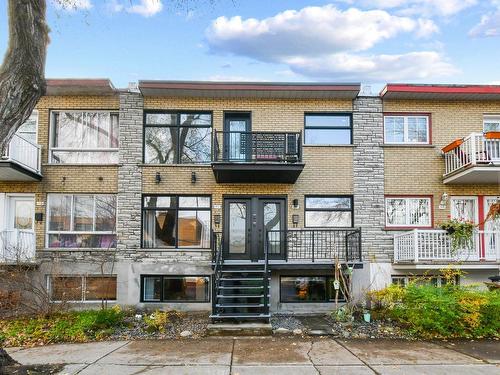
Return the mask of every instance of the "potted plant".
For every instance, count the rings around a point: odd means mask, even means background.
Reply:
[[[476,226],[472,221],[463,219],[450,219],[440,224],[441,229],[446,230],[451,239],[451,245],[453,252],[461,248],[469,248],[472,246],[472,242],[474,230]]]
[[[488,139],[500,139],[500,131],[489,131],[485,133],[485,138]]]
[[[459,139],[457,139],[452,142],[446,146],[442,148],[442,152],[445,153],[451,151],[459,146],[463,143],[463,138]]]

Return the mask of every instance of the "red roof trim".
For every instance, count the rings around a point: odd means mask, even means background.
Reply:
[[[425,85],[403,84],[387,84],[380,93],[381,97],[388,93],[394,92],[405,93],[419,93],[442,94],[500,94],[500,85]]]

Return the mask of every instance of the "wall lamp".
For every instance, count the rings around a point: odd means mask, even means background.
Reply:
[[[155,181],[158,185],[162,180],[162,178],[159,172],[156,172],[155,179]]]
[[[191,183],[194,183],[192,184],[196,183],[197,179],[196,172],[192,172],[191,175]]]
[[[297,199],[293,199],[292,204],[293,204],[293,208],[296,209],[300,208],[299,207],[299,200]]]
[[[445,192],[441,195],[441,199],[439,205],[439,209],[446,209],[449,195]]]
[[[219,227],[221,223],[221,215],[217,214],[215,215],[214,216],[214,225],[217,227]]]
[[[292,217],[292,222],[295,228],[296,227],[297,227],[299,223],[299,215],[297,214],[293,214]]]

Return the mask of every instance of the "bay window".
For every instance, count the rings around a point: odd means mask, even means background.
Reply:
[[[143,239],[142,244],[144,248],[201,248],[206,249],[210,248],[210,232],[211,204],[210,197],[206,196],[145,196],[143,199]]]
[[[116,236],[115,232],[116,224],[116,196],[108,194],[99,195],[83,194],[76,195],[68,194],[49,194],[47,214],[48,219],[47,228],[47,246],[51,248],[109,248],[116,247]]]
[[[431,197],[386,197],[385,201],[386,209],[386,227],[432,227],[431,208]]]
[[[352,196],[307,196],[305,199],[305,227],[353,227],[353,200]]]
[[[49,162],[56,164],[60,163],[91,164],[113,164],[118,163],[118,136],[119,130],[118,117],[118,113],[101,111],[88,112],[84,111],[51,111],[51,130],[50,153]]]
[[[197,163],[208,163],[211,159],[211,152],[212,114],[205,112],[156,112],[154,113],[146,113],[145,117],[144,140],[144,162],[154,164],[174,164]]]
[[[384,119],[385,144],[429,144],[430,140],[429,115],[385,115]]]

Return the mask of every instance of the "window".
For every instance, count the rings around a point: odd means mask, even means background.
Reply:
[[[439,275],[394,275],[390,278],[392,279],[392,284],[401,286],[406,287],[410,282],[414,282],[418,285],[431,285],[440,287],[445,285],[449,282],[445,278]],[[458,275],[451,281],[453,285],[459,285],[460,278]]]
[[[66,111],[51,111],[51,126],[52,132],[50,148],[50,163],[99,164],[118,163],[118,134],[119,130],[118,113],[100,111],[96,112]]]
[[[35,109],[29,117],[19,128],[16,132],[16,134],[35,145],[37,141],[37,131],[38,117],[38,113]]]
[[[352,115],[350,114],[317,113],[309,113],[305,115],[305,137],[304,144],[309,145],[339,145],[352,144]]]
[[[210,302],[209,294],[210,276],[173,276],[155,275],[153,276],[142,276],[142,287],[141,300],[144,302]]]
[[[352,196],[310,196],[305,198],[305,227],[353,227],[353,200]]]
[[[144,163],[167,164],[192,163],[208,163],[211,159],[211,145],[212,117],[211,113],[197,112],[164,112],[160,113],[146,113],[145,118],[144,151]]]
[[[430,144],[429,129],[429,115],[386,115],[384,118],[385,143],[390,144]]]
[[[202,248],[206,249],[210,248],[210,239],[211,199],[207,196],[145,196],[143,199],[143,248]]]
[[[116,236],[115,232],[116,222],[116,195],[92,195],[48,194],[48,212],[47,237],[48,247],[53,248],[112,248],[116,247]]]
[[[100,301],[105,300],[112,301],[116,300],[117,284],[117,280],[116,276],[89,275],[85,276],[80,275],[76,276],[48,276],[47,278],[51,301],[62,301],[67,302],[72,301],[74,302],[79,301]]]
[[[280,279],[280,296],[281,302],[335,302],[335,297],[334,278],[327,276],[282,276]],[[345,300],[344,299],[343,295],[339,289],[339,301]]]
[[[500,115],[484,115],[483,120],[483,128],[484,132],[500,132]]]
[[[431,227],[431,197],[386,197],[386,227]]]

